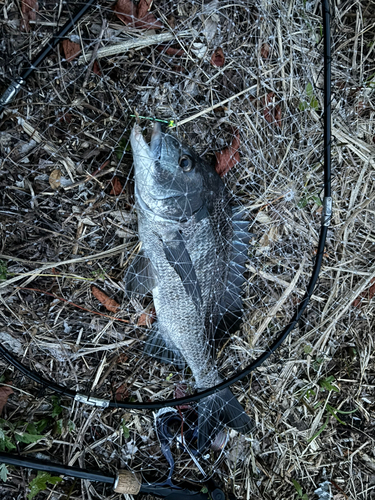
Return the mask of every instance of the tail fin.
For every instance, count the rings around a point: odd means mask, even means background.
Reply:
[[[209,447],[215,436],[223,427],[225,424],[243,434],[250,432],[254,425],[246,413],[241,405],[229,389],[225,389],[221,391],[201,400],[198,404],[198,451],[203,452]]]

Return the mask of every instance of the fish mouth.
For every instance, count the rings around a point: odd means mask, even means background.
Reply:
[[[153,130],[152,133],[151,138],[150,149],[152,156],[156,159],[160,158],[162,141],[162,135],[161,124],[158,122],[154,122]]]
[[[162,133],[161,126],[159,122],[154,122],[153,128],[152,132],[150,145],[147,144],[142,133],[141,127],[137,124],[134,125],[131,136],[135,144],[137,144],[140,149],[148,150],[150,158],[157,160],[160,158],[162,142]]]

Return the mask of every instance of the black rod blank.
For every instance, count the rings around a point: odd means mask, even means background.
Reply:
[[[40,51],[35,57],[30,64],[16,80],[12,82],[0,98],[0,115],[4,110],[14,99],[24,84],[31,75],[42,63],[46,59],[59,43],[61,41],[65,38],[69,32],[78,22],[91,7],[95,0],[87,0],[87,2],[76,11],[57,33],[53,35],[51,39]]]
[[[21,456],[0,452],[0,463],[1,463],[43,471],[50,472],[60,475],[62,474],[68,476],[91,481],[96,481],[109,484],[114,485],[116,478],[112,476],[97,471],[93,471],[76,467],[68,466],[52,462],[47,460],[43,460]]]

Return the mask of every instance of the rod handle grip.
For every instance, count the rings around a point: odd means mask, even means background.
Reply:
[[[138,494],[141,488],[141,479],[139,475],[128,470],[119,470],[117,476],[116,480],[114,484],[114,492],[124,494],[134,495]]]

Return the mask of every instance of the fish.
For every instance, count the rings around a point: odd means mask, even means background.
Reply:
[[[216,348],[230,331],[237,328],[243,311],[241,295],[249,240],[248,225],[237,208],[231,206],[228,190],[212,165],[172,133],[162,131],[160,123],[154,122],[150,145],[146,142],[139,125],[135,124],[130,135],[134,169],[134,190],[141,250],[130,266],[125,277],[126,289],[128,295],[152,293],[157,320],[145,343],[144,352],[164,363],[174,364],[179,370],[188,366],[192,373],[198,390],[208,389],[224,381],[218,369],[215,357]],[[239,402],[229,389],[224,389],[198,401],[198,437],[197,448],[202,453],[210,446],[214,436],[226,425],[245,435],[253,429],[253,423]]]

